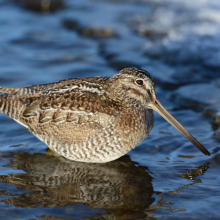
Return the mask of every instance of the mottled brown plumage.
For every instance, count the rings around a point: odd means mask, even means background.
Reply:
[[[0,96],[0,111],[6,114],[27,128],[31,132],[41,140],[47,144],[55,151],[65,157],[73,160],[87,162],[107,162],[116,159],[125,154],[144,140],[148,135],[153,125],[153,114],[152,109],[155,109],[173,125],[204,153],[208,155],[210,153],[201,145],[164,109],[156,98],[152,79],[149,73],[143,70],[135,68],[127,68],[122,70],[111,78],[103,77],[80,78],[70,79],[53,83],[51,84],[18,88],[4,88],[0,87],[0,92],[8,95]]]

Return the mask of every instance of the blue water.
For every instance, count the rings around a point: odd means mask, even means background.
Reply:
[[[118,1],[103,1],[93,0],[73,1],[67,0],[63,2],[63,7],[54,12],[29,10],[24,7],[24,3],[0,0],[0,86],[7,87],[43,84],[73,77],[111,76],[124,67],[135,66],[147,69],[155,80],[157,97],[176,119],[213,154],[209,157],[205,156],[159,115],[155,112],[155,123],[150,135],[124,158],[104,165],[76,163],[57,157],[48,155],[46,146],[23,127],[3,114],[0,115],[0,219],[146,219],[150,217],[154,219],[220,219],[218,208],[220,197],[219,183],[220,147],[219,138],[213,138],[218,126],[213,127],[211,118],[204,115],[203,110],[195,111],[196,102],[187,105],[172,99],[172,95],[179,87],[189,84],[205,82],[215,85],[216,80],[220,78],[220,42],[220,20],[219,11],[220,5],[217,0],[207,1],[189,1],[177,2],[173,0],[145,1],[122,0]]]

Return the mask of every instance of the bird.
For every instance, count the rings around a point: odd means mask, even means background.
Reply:
[[[19,87],[10,88],[0,87],[0,112],[4,113],[25,127],[40,140],[47,144],[51,150],[68,159],[81,162],[94,163],[105,163],[115,160],[124,155],[141,143],[149,134],[154,124],[154,117],[153,110],[156,111],[199,149],[202,152],[206,155],[210,155],[210,152],[193,137],[163,106],[156,97],[155,90],[155,86],[151,75],[145,70],[133,67],[129,67],[121,70],[111,77],[97,77],[77,78],[67,79],[53,83],[33,86]]]

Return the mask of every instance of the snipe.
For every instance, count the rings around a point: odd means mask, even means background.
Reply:
[[[160,114],[199,149],[206,155],[210,155],[209,151],[205,148],[193,137],[186,130],[180,123],[169,114],[156,98],[153,80],[148,72],[144,70],[135,68],[125,68],[110,78],[105,77],[75,78],[44,85],[30,86],[19,88],[4,88],[0,87],[0,92],[8,95],[0,95],[0,112],[4,113],[24,126],[31,132],[56,152],[69,159],[77,161],[90,162],[106,162],[114,160],[125,154],[143,141],[147,137],[153,126],[154,119],[153,110],[156,110]]]

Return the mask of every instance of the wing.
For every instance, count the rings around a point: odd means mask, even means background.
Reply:
[[[66,94],[64,94],[64,90],[67,93],[73,92],[73,93],[78,91],[73,89],[76,88],[76,84],[82,83],[86,82],[91,84],[92,81],[104,81],[108,79],[104,77],[95,77],[91,78],[82,78],[76,79],[78,78],[69,79],[48,84],[42,85],[9,88],[5,87],[0,87],[0,92],[8,95],[0,95],[0,112],[6,114],[23,125],[26,126],[23,122],[22,123],[20,119],[25,109],[26,116],[33,116],[32,114],[37,106],[37,104],[42,104],[46,99],[46,103],[50,93],[54,93],[52,99],[50,99],[53,103],[53,108],[55,107],[54,103],[59,100],[54,101],[54,96],[56,100],[56,98]],[[45,102],[41,107],[42,110],[47,109]],[[68,106],[67,102],[70,100],[66,100],[66,103]],[[66,98],[67,96],[63,97]]]
[[[37,93],[41,91],[45,91],[49,90],[54,87],[59,87],[60,85],[73,84],[74,84],[75,81],[87,82],[91,82],[95,80],[98,81],[103,81],[108,79],[108,77],[90,77],[86,78],[78,78],[68,79],[47,84],[37,85],[33,85],[22,87],[0,87],[0,93],[3,93],[13,95],[24,95],[33,94]]]
[[[33,85],[22,87],[0,87],[0,93],[3,93],[13,95],[20,95],[18,96],[32,94],[38,93],[38,92],[47,90],[57,85],[64,83],[70,79],[65,79],[67,80],[58,81],[53,83],[47,84],[37,85]],[[74,80],[73,78],[72,80]]]
[[[108,96],[108,91],[104,88],[107,78],[89,78],[73,79],[59,82],[49,86],[41,87],[43,90],[35,94],[31,95],[20,96],[16,95],[17,100],[26,108],[20,113],[19,122],[27,127],[35,135],[50,146],[57,145],[61,145],[78,143],[82,143],[90,137],[104,130],[104,129],[119,113],[121,107],[119,103],[113,100]],[[32,87],[32,89],[40,90],[39,87]],[[6,98],[9,99],[16,96],[8,97]]]
[[[122,108],[120,103],[111,99],[106,88],[108,78],[85,78],[68,80],[48,85],[42,86],[31,87],[31,89],[38,92],[31,94],[22,94],[20,95],[13,93],[15,95],[3,96],[0,97],[0,109],[9,116],[28,128],[33,134],[63,156],[67,157],[71,149],[71,156],[80,149],[82,155],[85,148],[84,144],[92,141],[94,136],[96,136],[96,141],[95,145],[99,147],[99,135],[105,136],[105,128],[108,127],[112,131],[120,115],[120,112]],[[78,159],[79,153],[78,154],[69,159]]]

